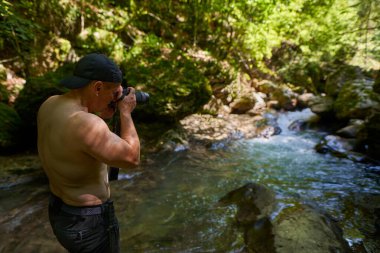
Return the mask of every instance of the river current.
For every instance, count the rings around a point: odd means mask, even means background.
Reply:
[[[374,230],[374,218],[370,207],[380,205],[373,202],[379,200],[380,192],[380,176],[372,172],[380,169],[374,165],[358,163],[324,154],[317,153],[313,148],[326,133],[314,130],[296,131],[288,131],[289,124],[298,119],[306,119],[314,115],[308,110],[300,112],[282,113],[277,120],[282,130],[280,135],[269,137],[216,143],[209,148],[198,147],[144,157],[140,171],[120,174],[120,180],[110,184],[120,224],[121,242],[121,252],[240,252],[243,247],[242,234],[233,226],[236,207],[218,205],[218,200],[229,192],[249,182],[256,182],[267,186],[275,191],[278,202],[278,211],[297,202],[306,202],[321,209],[336,219],[343,230],[345,239],[352,245],[361,244],[371,253],[379,252],[378,239],[374,241],[367,236]],[[46,212],[48,191],[46,180],[34,175],[25,180],[15,180],[19,183],[10,183],[6,180],[0,181],[0,252],[64,252],[56,242],[50,228]],[[3,158],[0,163],[8,161]],[[32,169],[32,173],[39,173]]]

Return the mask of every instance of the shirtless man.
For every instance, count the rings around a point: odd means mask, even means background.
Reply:
[[[136,100],[133,89],[117,104],[120,114],[120,137],[110,131],[103,119],[111,118],[115,112],[110,103],[118,100],[122,94],[122,74],[116,64],[105,56],[100,54],[90,54],[83,57],[76,65],[73,76],[62,80],[61,83],[72,90],[62,95],[54,96],[47,99],[41,106],[38,113],[38,149],[43,168],[48,177],[51,194],[49,205],[49,217],[52,228],[59,242],[70,252],[119,252],[119,228],[110,196],[107,165],[122,168],[130,168],[139,164],[140,154],[140,142],[132,119],[131,114],[136,105]]]

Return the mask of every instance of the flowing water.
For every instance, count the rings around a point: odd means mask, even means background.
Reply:
[[[278,201],[278,210],[297,202],[307,202],[319,207],[338,220],[347,241],[352,245],[363,241],[369,253],[378,252],[376,246],[379,239],[368,239],[368,235],[374,231],[374,218],[371,207],[375,206],[379,209],[380,183],[380,176],[371,172],[380,169],[374,165],[355,163],[349,160],[316,153],[314,147],[325,133],[311,130],[296,132],[287,130],[287,126],[296,119],[306,119],[313,115],[307,110],[302,112],[285,113],[280,115],[278,122],[283,131],[280,135],[265,139],[260,138],[217,143],[209,148],[200,147],[175,152],[145,157],[141,171],[121,174],[119,181],[112,182],[111,187],[121,228],[121,252],[238,252],[243,246],[242,234],[233,226],[236,207],[218,205],[218,200],[229,192],[249,182],[256,182],[267,186],[275,191]],[[20,180],[18,184],[0,184],[0,252],[63,252],[51,234],[46,211],[48,189],[44,180]]]

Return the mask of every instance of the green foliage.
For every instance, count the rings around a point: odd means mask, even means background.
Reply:
[[[129,85],[150,93],[151,97],[150,104],[140,107],[149,115],[172,121],[179,119],[198,110],[208,101],[211,96],[211,88],[208,81],[198,69],[196,63],[188,58],[180,51],[173,49],[172,45],[165,43],[154,35],[148,35],[140,41],[136,42],[134,47],[128,52],[127,61],[121,66]]]
[[[0,7],[0,35],[1,41],[0,46],[0,50],[9,45],[13,49],[19,54],[30,51],[28,47],[35,38],[35,32],[42,28],[36,24],[31,20],[27,19],[15,12],[15,6],[6,1],[1,0]],[[24,7],[27,7],[25,3]],[[24,1],[21,2],[24,3]]]
[[[211,88],[217,89],[231,81],[234,71],[244,71],[251,79],[270,76],[283,81],[303,86],[314,92],[324,92],[327,78],[338,66],[351,61],[355,54],[380,61],[380,7],[378,0],[276,0],[228,0],[201,1],[197,0],[178,1],[122,0],[102,0],[86,1],[60,0],[44,1],[28,0],[12,1],[0,0],[0,50],[4,58],[20,57],[22,68],[33,70],[33,66],[42,66],[46,71],[57,67],[61,63],[54,65],[45,64],[39,57],[50,57],[44,55],[46,47],[55,38],[65,39],[70,42],[71,48],[65,46],[59,61],[69,60],[69,52],[80,56],[93,51],[99,51],[109,55],[121,64],[130,83],[155,95],[150,106],[140,107],[147,112],[169,118],[176,118],[198,110],[210,97]],[[190,55],[191,50],[202,52],[212,60],[205,60]],[[40,74],[40,71],[27,71],[27,78]]]
[[[103,53],[113,58],[116,62],[120,62],[124,60],[124,45],[120,38],[115,33],[105,30],[94,27],[90,27],[81,32],[78,37],[76,42],[77,46],[77,51],[80,55],[84,55],[89,53],[98,52]]]
[[[3,103],[8,104],[9,100],[9,92],[4,85],[0,84],[0,102]]]

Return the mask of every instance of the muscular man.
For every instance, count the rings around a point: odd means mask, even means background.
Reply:
[[[49,205],[49,217],[52,228],[59,242],[70,252],[119,252],[119,230],[110,195],[107,166],[129,168],[138,164],[140,157],[140,142],[131,115],[136,105],[136,100],[133,88],[117,105],[120,112],[120,137],[110,131],[103,119],[111,118],[115,112],[110,103],[117,101],[122,96],[122,75],[115,63],[102,54],[90,54],[83,57],[76,65],[73,76],[63,79],[61,83],[72,90],[62,95],[54,96],[47,99],[40,108],[38,114],[38,149],[43,168],[48,177],[51,194]]]

